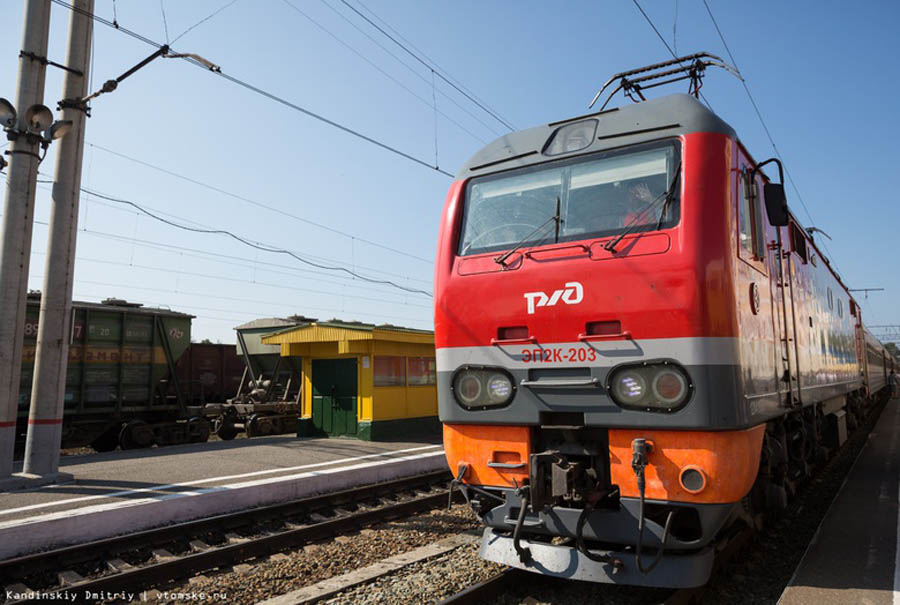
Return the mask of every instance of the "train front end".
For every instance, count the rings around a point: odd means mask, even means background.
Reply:
[[[457,485],[486,526],[481,551],[483,558],[539,573],[583,580],[651,586],[683,587],[705,584],[711,570],[715,537],[737,514],[756,477],[764,426],[751,426],[738,396],[740,376],[729,249],[729,166],[734,134],[730,127],[688,95],[677,95],[511,134],[475,154],[452,185],[442,218],[436,263],[435,314],[439,403],[447,459]]]

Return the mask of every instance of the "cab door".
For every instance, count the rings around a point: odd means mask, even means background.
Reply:
[[[735,279],[742,376],[742,394],[751,416],[770,415],[779,408],[780,390],[778,384],[780,369],[778,362],[780,354],[779,341],[784,333],[784,328],[779,318],[782,308],[775,291],[779,267],[768,245],[769,239],[775,239],[774,229],[768,224],[761,195],[761,183],[757,189],[752,186],[752,165],[746,156],[739,154],[734,173],[734,199],[737,258]]]

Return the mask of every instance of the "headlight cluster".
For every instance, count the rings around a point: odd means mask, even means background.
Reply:
[[[607,391],[614,402],[624,408],[660,412],[673,412],[684,406],[690,398],[693,386],[686,371],[674,362],[661,361],[623,366],[610,373],[607,382]]]
[[[466,366],[456,371],[451,384],[451,389],[458,403],[464,408],[471,410],[488,409],[502,407],[511,401],[515,393],[516,387],[510,375],[504,370],[500,368],[473,366]]]

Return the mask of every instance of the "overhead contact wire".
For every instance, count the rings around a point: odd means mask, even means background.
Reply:
[[[664,45],[673,58],[677,60],[679,58],[674,51],[669,45],[651,19],[638,2],[638,0],[632,0],[635,5],[643,16],[646,21],[656,34],[659,39]],[[705,104],[711,109],[713,108],[703,93],[698,91]],[[683,65],[680,61],[679,65]]]
[[[364,276],[344,267],[326,265],[309,260],[288,250],[257,244],[227,230],[192,227],[174,222],[156,214],[129,200],[116,198],[95,192],[82,186],[81,191],[106,200],[130,206],[144,214],[158,221],[183,230],[198,233],[224,235],[252,248],[267,252],[287,255],[305,264],[325,270],[345,273],[363,281],[371,283],[388,285],[407,292],[421,294],[431,297],[431,293],[424,290],[407,287],[390,280],[381,280]]]
[[[208,72],[221,77],[230,82],[333,127],[408,160],[451,178],[455,177],[452,173],[445,171],[401,150],[334,121],[303,107],[224,72],[211,70],[209,66],[189,56],[180,56],[181,59]],[[63,0],[52,0],[54,3],[90,17],[103,24],[123,32],[130,36],[158,49],[163,45],[125,28],[114,26],[111,22],[85,10],[77,8]]]
[[[342,3],[377,30],[401,48],[428,69],[434,69],[434,67],[389,33],[352,5],[346,0],[341,0]],[[485,105],[453,82],[438,71],[437,75],[448,84],[500,123],[511,131],[517,130],[511,123],[500,116],[496,112]]]
[[[784,166],[781,154],[769,129],[743,75],[741,74],[741,83],[764,131],[776,155]],[[703,0],[704,5],[718,35],[728,55],[732,65],[740,75],[740,70],[735,59],[713,14],[707,0]],[[788,168],[785,166],[784,171],[805,212],[811,223],[815,222]],[[820,244],[828,253],[830,257],[834,258],[834,256],[828,248],[823,239]],[[836,265],[833,270],[838,271]]]
[[[339,235],[365,243],[369,245],[430,264],[433,260],[422,257],[372,241],[288,212],[279,208],[272,206],[263,203],[181,174],[137,158],[110,149],[94,143],[86,143],[91,147],[138,164],[158,171],[210,190],[298,221]]]

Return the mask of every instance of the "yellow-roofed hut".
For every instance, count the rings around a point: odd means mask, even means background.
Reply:
[[[433,332],[385,325],[330,321],[295,326],[264,336],[261,343],[279,345],[282,357],[301,358],[303,384],[297,433],[300,437],[323,436],[347,436],[367,440],[385,440],[404,439],[414,435],[439,435],[440,429],[437,413],[435,352]]]

